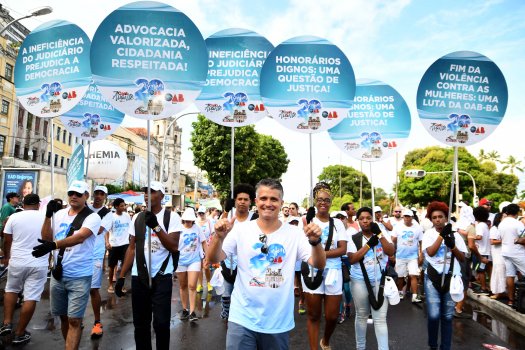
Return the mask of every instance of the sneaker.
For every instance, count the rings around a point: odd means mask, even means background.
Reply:
[[[305,304],[300,303],[302,304],[299,304],[298,313],[301,315],[306,313],[306,309],[304,305]]]
[[[0,329],[0,336],[4,336],[12,333],[12,329],[13,325],[12,323],[7,323],[9,324],[3,324],[1,328]]]
[[[212,292],[213,288],[209,282],[207,284],[208,292]]]
[[[328,345],[324,345],[323,343],[323,339],[321,338],[320,342],[320,346],[322,350],[331,350],[331,347]]]
[[[414,294],[412,296],[412,303],[421,303],[422,301],[418,295]]]
[[[183,309],[179,317],[180,320],[188,320],[188,319],[190,315],[188,310],[187,309]]]
[[[345,313],[343,312],[344,313],[340,313],[337,321],[338,324],[342,324],[345,320]]]
[[[189,320],[190,322],[194,322],[198,321],[199,318],[197,316],[195,312],[192,312],[189,316]]]
[[[202,285],[198,285],[196,288],[196,292],[199,293],[201,293],[203,291],[203,287]]]
[[[29,332],[25,331],[24,330],[24,334],[19,336],[15,336],[11,343],[14,345],[20,345],[25,344],[29,342],[31,338],[31,334]]]
[[[122,293],[125,294],[127,293],[127,290],[124,286],[122,289]]]
[[[100,322],[96,322],[93,327],[92,329],[91,336],[93,338],[97,338],[102,337],[103,333],[103,327],[101,323]]]
[[[399,296],[401,300],[403,300],[405,295],[403,291],[399,291]]]
[[[107,292],[113,294],[114,292],[114,288],[111,284],[108,288]]]

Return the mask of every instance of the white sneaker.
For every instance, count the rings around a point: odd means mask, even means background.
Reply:
[[[422,298],[421,300],[418,295],[414,294],[412,296],[412,303],[420,303],[422,302]]]
[[[399,291],[399,296],[402,301],[404,298],[404,292],[403,291]]]

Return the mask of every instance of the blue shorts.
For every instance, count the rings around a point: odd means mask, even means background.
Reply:
[[[229,350],[256,349],[281,350],[285,350],[289,349],[289,332],[270,334],[255,332],[236,323],[229,321],[226,339],[226,349]]]
[[[99,260],[98,259],[94,259],[93,264],[93,272],[91,284],[91,289],[100,289],[101,287],[102,280],[103,274],[103,259]]]
[[[74,277],[76,278],[64,277],[58,282],[54,277],[51,277],[50,290],[51,312],[53,316],[61,316],[66,315],[70,318],[83,318],[88,302],[92,276],[86,276],[82,277]]]

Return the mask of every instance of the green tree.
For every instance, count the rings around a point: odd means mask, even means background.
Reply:
[[[505,166],[503,166],[502,171],[504,171],[508,169],[511,174],[514,174],[514,171],[517,170],[520,172],[524,172],[524,168],[522,166],[522,162],[511,155],[509,155],[509,157],[505,160],[500,162]]]
[[[354,202],[354,198],[349,194],[345,194],[341,197],[333,197],[331,206],[330,211],[339,211],[341,210],[341,206],[345,203],[350,202],[355,204]]]
[[[400,174],[399,198],[402,203],[426,205],[431,201],[438,200],[448,203],[450,190],[451,173],[429,174],[422,178],[406,178],[404,174],[405,170],[414,169],[421,169],[429,172],[452,171],[454,149],[435,146],[422,149],[415,149],[407,154],[403,163]],[[499,173],[494,162],[481,162],[473,156],[465,149],[461,147],[458,150],[458,169],[469,172],[474,178],[477,186],[477,194],[479,198],[486,197],[498,203],[504,200],[512,200],[516,194],[519,179],[514,175]],[[459,187],[464,200],[473,201],[473,185],[469,176],[459,173]]]
[[[498,151],[492,151],[487,154],[487,160],[491,161],[495,163],[500,162],[500,153],[499,155]]]
[[[478,154],[478,158],[479,162],[483,162],[490,159],[489,158],[489,157],[487,153],[486,154],[484,149],[480,149],[480,150]]]
[[[320,175],[318,177],[319,181],[324,181],[330,184],[333,195],[338,197],[340,192],[344,195],[346,194],[350,194],[354,200],[358,202],[360,197],[360,182],[362,177],[363,199],[370,198],[371,194],[371,186],[367,176],[352,167],[341,165],[331,165],[324,168]],[[341,182],[341,192],[339,185]]]
[[[235,133],[234,156],[234,183],[244,182],[254,185],[261,179],[266,177],[279,178],[286,172],[289,162],[283,146],[270,136],[258,134],[253,126],[237,127]],[[231,172],[231,128],[216,124],[200,114],[197,122],[192,123],[193,129],[191,136],[191,149],[193,153],[195,165],[201,169],[206,171],[208,179],[218,191],[223,198],[228,196],[230,190]]]

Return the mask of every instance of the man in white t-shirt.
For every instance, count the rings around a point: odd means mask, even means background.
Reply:
[[[108,261],[109,272],[108,283],[109,284],[108,293],[114,293],[113,280],[119,260],[122,264],[123,263],[127,249],[129,245],[129,230],[131,223],[131,217],[126,211],[126,202],[121,198],[116,198],[113,202],[113,206],[117,212],[111,214],[112,216],[112,223],[105,236],[105,240],[106,248],[109,252]]]
[[[277,180],[263,179],[256,186],[256,203],[260,218],[233,226],[233,221],[226,219],[219,221],[215,226],[216,238],[211,243],[208,253],[211,263],[223,260],[229,255],[234,254],[238,256],[238,270],[231,301],[226,344],[226,349],[289,349],[289,331],[294,328],[294,314],[293,275],[296,261],[302,260],[319,269],[324,268],[326,259],[321,243],[321,229],[312,223],[304,227],[304,232],[295,226],[282,223],[279,219],[279,213],[283,203],[283,187]]]
[[[403,215],[403,223],[399,223],[395,225],[391,236],[393,242],[396,246],[396,262],[395,269],[398,274],[397,286],[400,291],[400,296],[402,299],[404,295],[401,291],[406,277],[409,276],[410,280],[410,287],[412,294],[412,303],[420,303],[422,301],[417,294],[417,285],[418,287],[417,277],[419,274],[419,266],[421,266],[423,261],[423,256],[421,246],[421,242],[423,238],[423,232],[420,226],[413,223],[413,212],[409,209],[404,209],[402,213]]]
[[[399,206],[395,206],[393,210],[393,215],[389,220],[393,227],[394,229],[396,225],[404,222],[404,219],[402,215],[403,209]]]
[[[5,265],[9,266],[4,298],[4,316],[3,325],[0,329],[0,337],[12,333],[12,320],[19,292],[24,292],[24,302],[20,313],[20,317],[12,344],[19,345],[27,343],[31,338],[30,332],[26,332],[26,327],[31,319],[45,286],[47,280],[48,262],[48,254],[36,259],[31,254],[33,246],[41,236],[40,232],[44,221],[44,214],[38,210],[40,201],[39,195],[29,194],[23,198],[23,211],[11,215],[4,228],[5,239],[4,252]]]
[[[50,283],[51,307],[52,316],[60,316],[62,333],[66,343],[65,349],[78,349],[81,333],[81,323],[88,302],[93,272],[93,249],[95,240],[101,224],[101,220],[99,216],[91,211],[86,205],[89,194],[88,184],[82,181],[73,181],[67,190],[69,207],[65,209],[58,210],[60,206],[54,199],[48,203],[45,220],[42,229],[42,237],[41,244],[33,248],[33,256],[40,257],[54,250],[55,272],[58,266],[62,266],[62,276],[59,280],[53,276]],[[74,219],[81,214],[81,216],[87,215],[78,229],[72,226]],[[51,224],[53,213],[54,215],[54,230]],[[63,256],[61,258],[58,250],[62,252],[64,248]]]
[[[514,303],[515,279],[518,271],[523,275],[525,275],[525,229],[524,224],[517,220],[520,209],[517,204],[510,204],[504,208],[507,215],[501,222],[498,227],[502,241],[501,253],[504,259],[506,272],[507,291],[510,305]]]
[[[150,181],[151,196],[149,196],[147,186],[142,189],[145,193],[145,201],[151,200],[151,211],[141,212],[133,217],[129,230],[129,246],[121,269],[120,276],[115,286],[115,294],[119,297],[123,296],[122,290],[127,272],[132,268],[132,302],[134,330],[134,337],[137,349],[151,349],[151,323],[154,318],[153,326],[156,340],[156,348],[160,350],[169,349],[170,337],[171,304],[172,288],[172,275],[175,269],[171,254],[178,254],[178,246],[180,234],[182,230],[181,217],[175,212],[166,210],[161,203],[165,193],[164,185],[157,181]],[[169,226],[165,226],[165,218],[169,218]],[[149,247],[149,234],[151,234],[151,251]],[[149,266],[149,254],[151,254],[151,266]],[[142,244],[144,249],[139,250]]]

